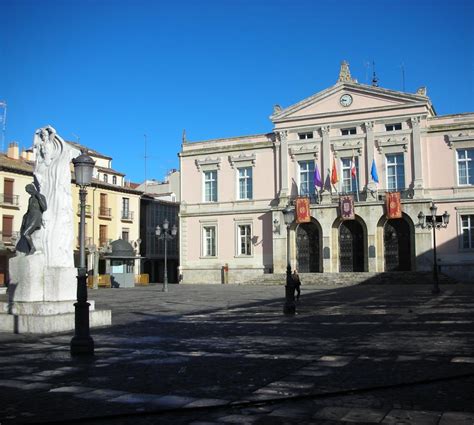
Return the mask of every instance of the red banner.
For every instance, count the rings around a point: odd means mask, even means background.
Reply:
[[[391,219],[402,218],[402,209],[400,197],[400,192],[386,192],[386,218]]]
[[[340,212],[342,220],[351,220],[355,219],[354,203],[354,199],[352,195],[345,195],[340,197]]]
[[[296,210],[296,223],[306,223],[311,221],[310,209],[310,205],[309,198],[305,197],[298,197],[295,202]]]

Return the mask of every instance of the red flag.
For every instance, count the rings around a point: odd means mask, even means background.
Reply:
[[[353,156],[351,163],[351,174],[354,179],[356,176],[356,170],[355,159]]]
[[[400,192],[391,192],[393,193],[386,192],[386,215],[387,219],[402,218],[402,209],[400,197]]]
[[[331,182],[333,185],[337,183],[339,180],[338,178],[336,166],[335,160],[333,157],[333,163],[331,175]]]

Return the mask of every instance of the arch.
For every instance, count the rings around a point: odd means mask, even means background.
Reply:
[[[319,223],[313,218],[312,218],[310,223],[302,223],[297,226],[295,234],[296,250],[296,266],[300,273],[311,273],[322,272],[322,229]]]
[[[378,231],[379,245],[382,249],[378,252],[383,252],[380,261],[384,271],[407,271],[414,270],[415,261],[414,224],[410,217],[406,214],[402,212],[402,218],[396,219],[388,219],[384,216],[379,219],[378,225]]]
[[[338,265],[337,269],[341,272],[363,272],[368,270],[368,258],[367,253],[368,249],[367,238],[367,227],[365,222],[360,216],[356,215],[354,220],[343,220],[340,218],[336,219],[333,224],[333,249],[335,258],[337,258]]]

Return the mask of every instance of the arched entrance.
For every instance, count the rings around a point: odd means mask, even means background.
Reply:
[[[411,257],[410,234],[410,227],[406,220],[400,218],[387,220],[384,226],[384,247],[385,271],[406,271],[411,270]]]
[[[342,221],[339,230],[339,254],[340,272],[364,272],[364,234],[362,225],[357,220],[348,220],[346,221]]]
[[[320,234],[317,225],[314,223],[302,223],[296,228],[297,264],[297,268],[300,273],[311,273],[320,272]]]

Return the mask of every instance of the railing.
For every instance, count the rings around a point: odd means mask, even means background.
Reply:
[[[4,194],[0,194],[0,204],[4,205],[17,206],[19,205],[19,195]]]
[[[101,207],[99,209],[99,217],[111,218],[111,208]]]
[[[112,241],[112,239],[104,238],[100,238],[99,241],[99,247],[103,247],[111,243]]]
[[[413,199],[414,194],[414,190],[410,188],[404,189],[381,189],[379,188],[372,193],[366,190],[360,191],[357,193],[356,191],[346,192],[324,192],[319,195],[315,194],[303,195],[298,195],[298,197],[305,197],[309,198],[311,204],[321,204],[323,197],[330,193],[331,203],[338,203],[341,196],[348,195],[352,195],[355,202],[362,202],[378,200],[379,201],[385,201],[385,192],[400,192],[400,196],[402,200]],[[297,196],[290,196],[290,205],[295,206],[295,200]]]
[[[17,231],[13,231],[9,233],[5,233],[2,231],[0,231],[0,237],[2,241],[5,245],[15,245],[18,240],[21,234]]]
[[[86,248],[91,245],[92,245],[93,240],[92,237],[85,237],[85,246],[84,244],[85,248]],[[80,246],[80,238],[78,235],[77,240],[77,246]]]
[[[122,220],[133,221],[134,216],[134,212],[129,210],[122,210],[121,218]]]
[[[86,216],[91,216],[91,205],[87,205],[89,204],[85,205],[85,212]],[[80,215],[80,204],[78,204],[77,210],[77,214]]]

